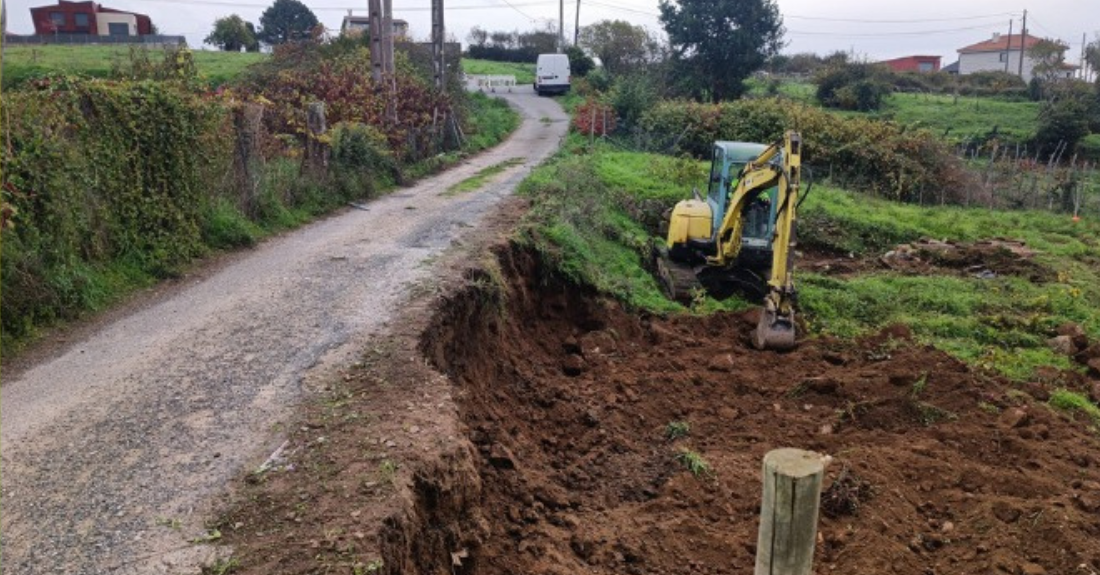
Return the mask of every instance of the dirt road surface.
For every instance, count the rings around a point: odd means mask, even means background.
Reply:
[[[281,443],[280,426],[313,377],[347,360],[363,340],[382,330],[413,284],[432,275],[432,259],[511,191],[532,167],[556,149],[567,127],[566,116],[554,101],[534,96],[528,88],[504,95],[523,115],[523,125],[507,142],[457,168],[368,204],[267,242],[206,277],[105,325],[91,336],[6,381],[0,393],[0,428],[2,467],[0,546],[5,574],[192,573],[213,551],[195,542],[203,538],[212,500],[245,465],[256,465]],[[446,195],[445,190],[483,168],[514,158],[525,159],[476,191]]]

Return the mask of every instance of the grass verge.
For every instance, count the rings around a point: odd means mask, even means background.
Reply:
[[[509,168],[523,163],[525,158],[515,157],[489,166],[480,170],[474,175],[450,187],[440,195],[445,196],[451,196],[476,190],[480,188],[492,178]]]

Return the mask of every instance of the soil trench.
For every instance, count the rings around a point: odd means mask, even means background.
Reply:
[[[914,343],[902,326],[853,343],[814,338],[787,354],[751,351],[747,337],[755,321],[751,313],[665,318],[634,314],[553,276],[530,253],[513,247],[497,249],[502,274],[484,273],[443,303],[421,341],[422,353],[451,378],[466,439],[449,456],[416,474],[407,508],[387,522],[380,535],[386,572],[494,574],[543,573],[748,573],[754,565],[760,494],[760,463],[767,450],[794,446],[831,455],[814,566],[817,573],[1094,573],[1100,570],[1100,441],[1086,422],[1048,408],[1043,385],[1020,386],[972,369],[937,350]],[[686,452],[698,454],[707,465],[695,476],[682,464]]]

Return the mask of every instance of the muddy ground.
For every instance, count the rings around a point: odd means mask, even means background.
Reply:
[[[817,573],[1025,573],[1100,573],[1100,438],[1093,423],[1047,407],[1047,395],[1053,387],[1088,385],[1078,374],[1052,374],[1043,382],[1019,385],[969,367],[932,348],[914,343],[903,326],[854,342],[814,338],[787,354],[751,351],[747,337],[756,319],[749,313],[670,319],[639,315],[555,277],[530,252],[499,243],[455,290],[447,289],[416,313],[388,350],[376,350],[337,383],[345,404],[318,405],[295,434],[304,449],[296,464],[315,471],[277,471],[255,483],[253,502],[226,520],[247,572],[343,572],[509,574],[534,573],[749,573],[754,563],[762,455],[777,447],[799,447],[831,455],[815,567]],[[694,476],[682,463],[685,450],[700,454],[710,469]],[[320,437],[339,446],[326,452],[307,448]],[[687,434],[670,438],[671,423],[687,423]]]

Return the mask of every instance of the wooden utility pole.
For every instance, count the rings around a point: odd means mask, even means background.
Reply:
[[[1023,76],[1023,70],[1025,54],[1027,31],[1027,12],[1026,8],[1023,12],[1023,18],[1021,30],[1021,36],[1020,57],[1018,67],[1018,76],[1022,78]]]
[[[771,451],[765,455],[763,463],[763,491],[759,532],[754,575],[811,575],[825,459],[818,453],[787,448]]]
[[[581,0],[577,0],[576,12],[575,17],[575,21],[574,40],[573,45],[576,46],[578,45],[579,37],[579,19],[581,3]]]
[[[1087,81],[1086,74],[1086,65],[1085,58],[1086,60],[1087,37],[1087,33],[1083,33],[1082,38],[1082,45],[1080,58],[1079,62],[1080,74],[1081,79]]]
[[[564,43],[564,0],[559,0],[559,18],[558,51],[559,53],[563,53],[565,48]]]
[[[1005,66],[1004,70],[1007,74],[1010,69],[1009,65],[1011,57],[1012,49],[1012,45],[1013,27],[1014,21],[1010,18],[1010,24],[1009,28],[1007,44],[1005,54]]]
[[[385,74],[392,76],[395,72],[394,67],[394,45],[392,15],[392,0],[382,0],[382,19],[381,23],[382,31],[383,57],[383,67]]]
[[[369,31],[370,37],[370,51],[372,70],[372,79],[375,84],[381,86],[385,70],[383,51],[384,53],[382,38],[382,9],[381,0],[368,0]]]
[[[432,31],[431,31],[433,71],[435,87],[440,91],[444,90],[445,84],[445,62],[444,53],[445,45],[444,4],[443,0],[432,0],[431,5]]]

